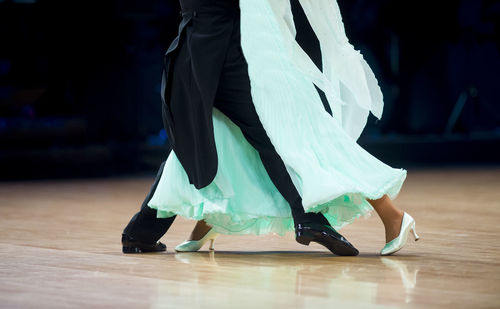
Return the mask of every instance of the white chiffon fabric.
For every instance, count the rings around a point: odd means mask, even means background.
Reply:
[[[406,170],[390,167],[371,155],[355,142],[365,126],[369,112],[381,119],[383,107],[383,98],[375,76],[361,55],[347,40],[337,3],[331,0],[299,0],[320,43],[323,60],[322,73],[295,41],[295,30],[289,0],[240,0],[241,18],[241,46],[248,65],[252,98],[259,117],[276,150],[283,160],[296,188],[301,195],[305,212],[322,212],[334,228],[339,228],[370,212],[372,208],[366,199],[378,199],[387,193],[392,200],[397,196],[406,177]],[[204,219],[219,232],[229,234],[261,234],[271,232],[282,234],[294,229],[290,209],[270,180],[256,151],[247,143],[238,127],[218,111],[214,110],[214,132],[218,154],[219,166],[215,181],[199,191],[192,186],[174,153],[169,156],[156,191],[148,206],[158,209],[158,217],[167,217],[176,214],[195,219]],[[326,112],[314,84],[324,91],[333,113],[333,117]]]

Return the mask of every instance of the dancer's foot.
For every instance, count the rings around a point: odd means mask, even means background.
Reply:
[[[403,248],[407,241],[407,237],[410,231],[412,232],[416,242],[420,238],[416,233],[415,226],[416,224],[414,219],[410,215],[405,212],[402,221],[399,232],[397,237],[386,243],[386,244],[379,254],[384,255],[389,255],[394,253],[398,251]]]
[[[199,250],[207,241],[210,241],[210,245],[209,249],[214,251],[214,246],[215,238],[219,235],[204,221],[202,220],[197,222],[197,224],[193,230],[189,239],[178,245],[175,250],[179,252],[195,252]]]
[[[388,195],[384,195],[381,199],[373,200],[368,199],[368,201],[374,208],[380,217],[384,225],[385,229],[385,233],[386,243],[387,243],[394,239],[398,236],[400,231],[403,218],[404,212],[397,207],[392,201]]]
[[[355,256],[359,254],[359,251],[351,244],[345,238],[329,225],[326,225],[314,223],[299,223],[296,227],[296,241],[304,245],[308,245],[312,241],[316,242],[326,247],[334,254],[341,256]]]
[[[155,252],[159,252],[166,251],[166,245],[158,241],[158,242],[150,244],[139,241],[125,234],[122,234],[122,253],[138,253]]]
[[[197,241],[203,238],[212,228],[212,226],[208,225],[204,220],[199,220],[191,233],[190,238],[189,236],[188,240],[193,240]]]
[[[404,215],[404,211],[397,215],[399,216],[395,216],[392,218],[388,219],[384,222],[385,232],[386,243],[390,242],[398,236],[400,232],[403,219]]]

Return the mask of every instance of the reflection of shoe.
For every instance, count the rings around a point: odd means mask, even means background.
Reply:
[[[202,253],[194,254],[187,252],[178,252],[174,255],[176,260],[186,264],[193,264],[205,266],[210,266],[214,265],[216,266],[218,265],[217,261],[215,257],[215,251],[209,251],[205,253]]]
[[[138,253],[153,252],[157,252],[166,251],[166,245],[160,242],[158,242],[151,244],[147,244],[140,241],[134,239],[126,234],[122,234],[122,253]]]
[[[312,241],[316,242],[326,247],[333,253],[340,256],[356,256],[360,252],[332,227],[327,225],[311,223],[299,223],[296,227],[296,241],[304,245],[308,245]]]
[[[394,258],[388,258],[382,257],[381,260],[386,266],[399,272],[404,286],[407,290],[415,288],[417,279],[417,275],[419,271],[419,266],[413,272],[409,272],[406,264]]]
[[[416,242],[420,237],[416,234],[415,227],[415,221],[410,215],[405,212],[403,218],[399,235],[394,239],[387,243],[381,251],[380,254],[383,255],[389,255],[394,253],[398,251],[403,248],[407,241],[407,237],[410,230],[411,230],[413,234]]]
[[[219,235],[212,229],[210,229],[204,237],[199,240],[189,240],[185,241],[177,246],[175,250],[179,252],[193,252],[197,251],[209,240],[211,241],[210,245],[209,250],[214,250],[214,246],[215,238]]]

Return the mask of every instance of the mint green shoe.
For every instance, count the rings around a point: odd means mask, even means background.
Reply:
[[[214,244],[215,240],[218,235],[213,229],[210,229],[204,237],[199,240],[189,240],[185,241],[177,246],[175,249],[178,252],[195,252],[199,250],[206,242],[210,240],[210,245],[209,250],[214,250]]]
[[[413,234],[416,242],[420,237],[416,234],[415,227],[415,220],[408,214],[405,211],[404,213],[399,236],[387,243],[384,247],[379,253],[383,256],[390,255],[398,251],[403,248],[407,241],[407,238],[410,231],[411,230]]]

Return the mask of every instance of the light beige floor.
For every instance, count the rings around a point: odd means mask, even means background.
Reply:
[[[408,179],[396,203],[414,216],[421,239],[418,243],[411,242],[399,253],[391,257],[378,257],[384,238],[382,225],[375,214],[367,219],[361,219],[344,229],[343,233],[362,253],[357,257],[335,257],[316,244],[306,248],[296,243],[291,234],[284,238],[276,236],[222,236],[217,239],[215,252],[207,252],[175,254],[172,249],[188,235],[194,223],[180,218],[162,240],[168,245],[168,252],[158,254],[122,255],[119,239],[122,229],[136,210],[153,179],[72,180],[0,183],[0,308],[130,307],[141,308],[281,308],[390,307],[442,307],[457,308],[500,307],[500,169],[474,169],[409,171]]]

